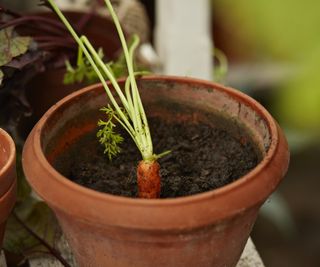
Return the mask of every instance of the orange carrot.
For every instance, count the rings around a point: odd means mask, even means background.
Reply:
[[[160,173],[159,175],[160,166],[158,162],[156,161],[145,161],[143,160],[139,162],[137,170],[138,194],[139,198],[144,198],[148,199],[159,198],[160,196]]]

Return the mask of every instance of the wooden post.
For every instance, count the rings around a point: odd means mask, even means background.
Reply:
[[[71,0],[55,0],[56,4],[63,10],[83,10],[89,7],[88,2],[89,1],[83,0],[75,0],[77,1]]]
[[[156,5],[156,29],[155,40],[156,48],[161,60],[164,74],[179,75],[195,77],[211,80],[213,79],[213,62],[212,41],[210,27],[210,0],[157,0]]]

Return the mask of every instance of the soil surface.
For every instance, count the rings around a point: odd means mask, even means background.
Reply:
[[[152,129],[155,154],[168,150],[172,150],[170,154],[160,159],[162,183],[161,188],[161,198],[169,198],[190,195],[211,190],[232,182],[247,173],[257,165],[260,158],[254,145],[245,134],[238,140],[225,131],[201,124],[197,125],[184,122],[171,124],[154,118],[149,120],[150,128]],[[83,137],[77,142],[63,155],[58,158],[54,164],[56,169],[71,180],[86,187],[102,192],[129,197],[136,197],[137,193],[136,174],[136,166],[141,157],[132,140],[126,134],[122,133],[125,140],[121,145],[123,151],[110,162],[103,152],[103,147],[98,142],[95,131]]]

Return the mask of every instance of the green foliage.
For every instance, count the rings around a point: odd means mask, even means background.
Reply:
[[[100,110],[104,112],[107,115],[108,119],[107,121],[99,120],[98,122],[98,126],[101,127],[97,133],[97,137],[99,138],[99,142],[105,147],[104,151],[108,156],[109,160],[110,160],[119,153],[121,152],[121,150],[119,146],[123,141],[123,137],[119,134],[114,131],[115,126],[117,125],[114,123],[114,119],[119,120],[117,114],[116,116],[116,112],[112,109],[110,105],[107,106],[109,107],[105,107]]]
[[[64,76],[64,84],[70,84],[79,83],[83,82],[89,85],[98,82],[99,78],[97,74],[92,66],[89,61],[84,54],[81,48],[79,46],[77,61],[77,63],[75,67],[72,66],[69,60],[66,61],[66,72]],[[116,79],[128,75],[125,57],[122,52],[119,57],[114,61],[110,61],[104,64]],[[102,48],[99,48],[97,52],[98,57],[102,60],[104,60],[104,53]],[[129,47],[133,44],[133,38],[128,41]],[[98,66],[100,72],[104,72],[102,68]]]
[[[10,62],[12,59],[25,53],[26,53],[32,40],[31,37],[26,37],[16,36],[16,35],[13,30],[13,27],[9,27],[4,29],[0,30],[0,66],[3,66]]]
[[[305,60],[304,64],[300,66],[300,72],[296,75],[277,92],[277,97],[275,103],[275,110],[279,115],[280,121],[288,127],[309,135],[313,135],[315,140],[319,140],[320,132],[320,92],[319,88],[320,80],[319,71],[320,63],[320,45],[319,48],[313,52],[313,56]]]
[[[112,121],[112,117],[125,129],[134,141],[142,156],[143,160],[149,161],[153,161],[163,155],[167,154],[167,152],[157,155],[153,153],[153,146],[147,118],[144,109],[140,96],[136,80],[137,73],[134,67],[134,55],[135,51],[138,46],[140,41],[137,35],[132,35],[132,42],[128,45],[126,40],[118,18],[112,6],[110,0],[105,0],[105,3],[116,27],[122,46],[128,74],[124,90],[120,86],[117,80],[114,72],[109,65],[104,63],[100,54],[96,51],[91,43],[86,36],[79,36],[55,3],[54,0],[47,0],[53,9],[67,28],[74,39],[80,48],[79,53],[83,53],[86,59],[90,64],[103,86],[111,104],[105,110],[109,115],[107,122],[99,121],[100,125],[104,127],[98,134],[101,142],[105,144],[106,152],[110,158],[119,151],[116,145],[121,142],[121,138],[113,131],[114,126]],[[115,99],[114,95],[105,79],[108,79],[113,87],[114,93],[118,96],[119,100]],[[105,143],[112,141],[111,145]]]
[[[44,202],[40,202],[32,197],[31,196],[21,202],[17,205],[14,212],[23,222],[26,225],[41,238],[53,247],[61,234],[59,227],[53,214],[49,207]],[[15,254],[23,254],[26,258],[34,256],[35,253],[46,253],[49,251],[39,241],[27,231],[15,217],[14,215],[11,215],[8,220],[5,234],[4,245],[5,250]]]
[[[219,49],[215,47],[213,52],[214,56],[215,60],[216,59],[214,67],[214,71],[213,75],[215,83],[216,82],[222,83],[225,81],[228,71],[228,60],[225,54]]]
[[[124,92],[117,81],[112,69],[104,63],[100,56],[86,36],[79,36],[57,6],[53,0],[47,0],[69,31],[88,61],[92,67],[103,86],[110,101],[110,105],[114,111],[114,117],[129,134],[137,146],[144,160],[152,161],[157,157],[153,153],[153,145],[147,119],[141,99],[135,77],[134,64],[134,53],[139,44],[139,38],[137,35],[133,35],[132,40],[132,44],[128,46],[118,18],[109,0],[105,0],[105,3],[110,13],[118,33],[122,46],[128,73],[128,77],[126,83]],[[106,81],[106,77],[112,85],[115,92],[119,98],[119,101],[116,100],[109,86]],[[103,137],[102,132],[100,137]],[[108,138],[112,140],[109,136]]]
[[[0,31],[0,67],[5,65],[9,63],[15,58],[24,54],[27,52],[32,41],[32,37],[23,37],[19,36],[14,32],[13,27],[8,27],[1,30]],[[4,73],[0,68],[0,85],[1,85],[4,77]]]
[[[259,61],[266,60],[272,60],[278,62],[285,62],[291,64],[295,71],[294,75],[280,85],[274,98],[274,113],[280,122],[282,126],[289,128],[293,131],[297,131],[304,135],[313,136],[314,140],[319,140],[320,132],[320,93],[319,86],[320,78],[319,74],[320,62],[320,18],[319,14],[320,6],[320,1],[312,0],[307,0],[303,1],[297,0],[270,0],[266,1],[260,0],[240,0],[236,1],[228,0],[212,0],[213,10],[225,25],[227,35],[231,34],[244,43],[250,52],[254,51]],[[236,25],[242,25],[234,31]],[[225,20],[226,15],[228,16],[228,20]],[[237,43],[237,48],[241,45]]]
[[[90,65],[89,66],[87,62],[81,63],[83,64],[78,64],[76,68],[73,68],[68,59],[65,64],[66,64],[66,74],[65,72],[63,83],[67,85],[70,84],[80,83],[83,82],[87,84],[91,84],[97,81],[97,77],[94,72]]]
[[[315,48],[319,43],[320,38],[319,31],[320,15],[319,17],[320,1],[310,0],[301,1],[299,0],[284,0],[280,1],[276,0],[236,0],[212,0],[213,10],[224,22],[232,33],[234,35],[240,36],[242,41],[246,41],[249,46],[255,48],[256,52],[261,54],[260,58],[271,57],[279,59],[296,60],[301,60]],[[224,20],[227,15],[228,20]]]
[[[99,77],[90,63],[83,53],[80,47],[79,49],[76,68],[72,66],[69,60],[66,61],[66,72],[64,76],[64,84],[70,84],[79,83],[83,82],[87,84],[91,84],[95,83],[99,81]],[[104,64],[110,71],[116,79],[127,74],[126,65],[123,55],[121,55],[116,62],[111,61]],[[104,59],[104,53],[102,48],[99,48],[97,53],[98,57],[102,60]],[[102,70],[100,66],[100,72]]]

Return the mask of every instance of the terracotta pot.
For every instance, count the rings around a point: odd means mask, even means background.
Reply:
[[[55,69],[48,69],[37,75],[27,84],[26,91],[26,97],[31,109],[32,113],[30,117],[23,118],[19,127],[22,137],[27,137],[33,127],[45,112],[55,103],[72,92],[84,87],[84,84],[63,85],[63,80],[65,72],[65,66]],[[110,19],[96,14],[93,14],[83,28],[81,33],[87,36],[97,48],[102,47],[107,59],[112,60],[116,58],[121,48],[121,44],[115,27]],[[64,12],[69,21],[74,25],[86,14],[82,12],[74,12],[69,11]],[[43,16],[55,18],[56,16],[52,11]],[[22,33],[33,36],[36,33],[23,31]]]
[[[228,267],[236,265],[252,228],[260,206],[276,188],[286,172],[288,166],[289,154],[287,144],[282,132],[268,112],[257,102],[240,92],[209,82],[186,78],[153,76],[141,79],[138,83],[149,116],[159,116],[176,120],[186,119],[212,123],[210,114],[219,114],[239,121],[250,130],[264,155],[261,163],[249,173],[238,180],[221,188],[196,195],[171,199],[162,199],[150,200],[129,198],[101,193],[81,186],[72,182],[57,172],[50,163],[71,143],[76,141],[80,136],[96,127],[96,122],[99,115],[98,109],[106,104],[106,97],[101,85],[91,86],[66,97],[48,111],[37,124],[28,138],[23,153],[23,167],[29,183],[54,211],[60,223],[80,266],[109,267],[151,267],[223,266]]]
[[[16,171],[15,167],[16,165],[15,161],[16,157],[15,147],[14,143],[12,139],[4,130],[0,128],[0,249],[1,249],[5,227],[5,223],[14,205],[16,198]]]

